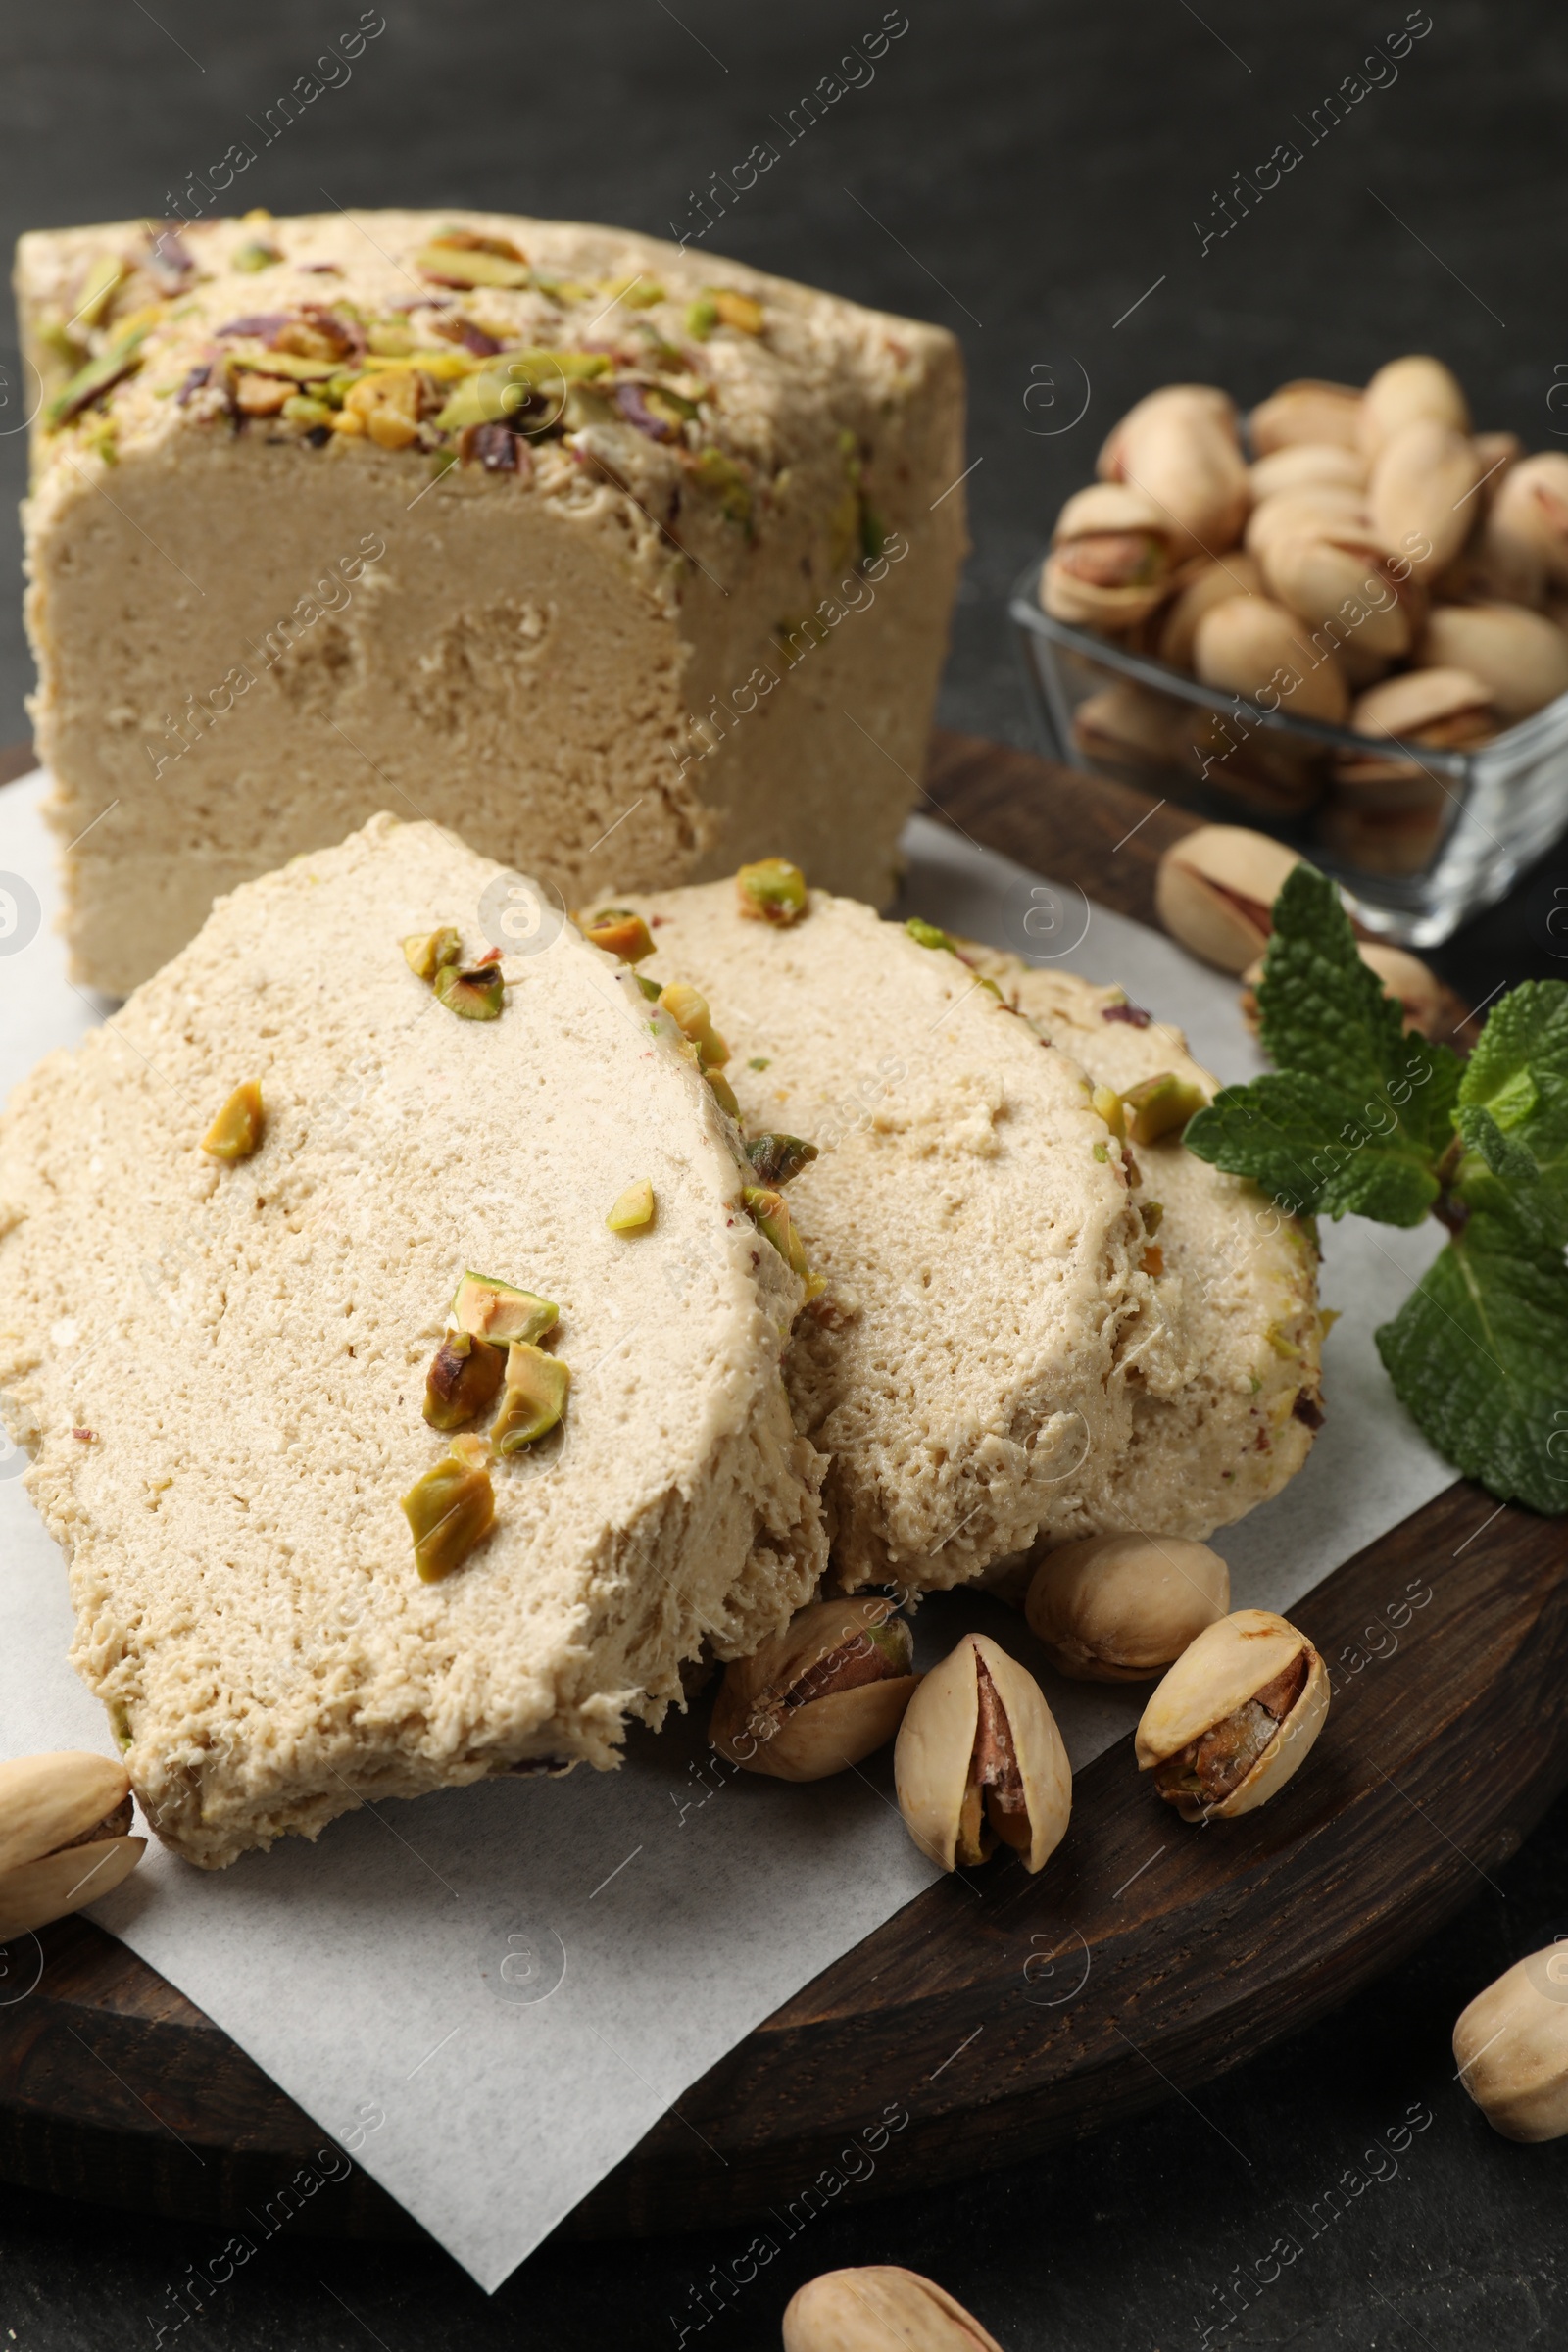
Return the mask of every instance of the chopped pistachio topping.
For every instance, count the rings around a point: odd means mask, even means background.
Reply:
[[[742,1191],[743,1203],[759,1230],[773,1246],[791,1268],[808,1285],[808,1296],[817,1294],[823,1286],[813,1282],[802,1244],[782,1193],[770,1187],[747,1184]]]
[[[140,346],[152,321],[144,318],[118,338],[107,350],[87,362],[49,402],[44,412],[45,423],[52,429],[65,424],[142,364]]]
[[[697,340],[706,341],[714,328],[721,324],[751,335],[760,334],[764,323],[762,306],[754,298],[732,289],[705,288],[687,309],[686,328]]]
[[[499,963],[487,964],[464,971],[449,963],[439,966],[433,977],[434,991],[439,1000],[452,1011],[465,1019],[486,1021],[497,1019],[503,1010],[505,984]]]
[[[458,1567],[489,1530],[494,1520],[494,1492],[489,1472],[483,1462],[483,1441],[459,1437],[447,1455],[423,1473],[400,1501],[414,1538],[416,1562],[421,1581],[438,1581]]]
[[[748,1059],[747,1067],[756,1072],[761,1072],[771,1066],[771,1056],[753,1056]]]
[[[645,1000],[658,1004],[661,994],[660,984],[646,976],[633,973],[637,986]]]
[[[562,1420],[570,1380],[569,1366],[527,1342],[514,1342],[509,1348],[501,1408],[491,1430],[492,1450],[503,1456],[519,1450],[546,1434]]]
[[[716,495],[721,512],[727,519],[749,530],[753,519],[753,501],[750,480],[742,466],[716,447],[710,446],[698,452],[690,462],[693,474],[700,484]]]
[[[662,989],[659,1002],[684,1035],[696,1048],[705,1071],[719,1068],[729,1059],[729,1047],[714,1029],[707,1000],[690,984],[676,981]]]
[[[430,1364],[426,1377],[423,1416],[428,1425],[442,1431],[457,1430],[491,1403],[505,1372],[505,1348],[460,1330],[446,1335]]]
[[[760,1185],[776,1188],[786,1184],[818,1155],[818,1148],[813,1144],[789,1134],[765,1131],[748,1139],[746,1152]]]
[[[922,918],[915,916],[907,919],[905,926],[907,934],[916,944],[929,950],[956,953],[952,939],[944,930]]]
[[[248,1080],[235,1089],[213,1121],[201,1143],[202,1151],[215,1157],[231,1162],[247,1158],[255,1152],[263,1138],[265,1115],[260,1083]]]
[[[1155,1200],[1141,1203],[1140,1214],[1146,1233],[1152,1239],[1159,1232],[1164,1213],[1163,1204]]]
[[[1200,1088],[1168,1072],[1150,1077],[1124,1093],[1121,1099],[1131,1139],[1140,1145],[1151,1145],[1181,1128],[1205,1105],[1206,1098]]]
[[[796,922],[808,909],[807,882],[800,867],[783,858],[771,858],[741,866],[735,878],[741,914],[783,926]]]
[[[598,910],[583,919],[582,926],[586,938],[593,944],[615,956],[623,962],[635,964],[654,952],[654,944],[648,925],[642,916],[626,908],[611,907]]]
[[[230,257],[230,268],[246,273],[257,273],[281,262],[283,256],[279,248],[261,240],[251,240],[239,246]]]
[[[416,268],[437,283],[464,288],[487,286],[522,289],[532,282],[532,270],[514,246],[501,250],[504,240],[469,240],[465,232],[456,232],[450,237],[436,237],[416,256]]]
[[[651,1179],[644,1177],[635,1181],[621,1192],[605,1220],[612,1231],[628,1232],[644,1228],[652,1222],[655,1208],[654,1188]]]
[[[1111,1087],[1097,1084],[1093,1089],[1091,1101],[1093,1108],[1118,1140],[1126,1141],[1127,1132],[1122,1098]]]
[[[450,1311],[459,1330],[500,1345],[522,1341],[534,1343],[554,1327],[560,1314],[556,1303],[529,1291],[469,1270],[466,1272],[454,1296]]]
[[[704,1075],[710,1090],[722,1107],[731,1118],[739,1120],[740,1112],[738,1101],[727,1079],[720,1068],[715,1067],[705,1070]]]
[[[120,256],[101,255],[91,264],[73,313],[73,324],[78,328],[95,328],[102,324],[108,309],[126,273],[125,264]]]
[[[427,934],[406,936],[401,943],[409,966],[417,978],[429,982],[433,980],[437,971],[444,966],[457,963],[461,957],[461,938],[454,927],[444,927]]]

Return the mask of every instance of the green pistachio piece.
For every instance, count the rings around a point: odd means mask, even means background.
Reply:
[[[562,1420],[570,1380],[569,1366],[527,1342],[515,1342],[509,1348],[502,1405],[491,1431],[492,1450],[503,1456],[520,1450],[544,1435]]]
[[[956,953],[952,940],[946,932],[922,918],[915,916],[907,919],[905,926],[907,934],[918,945],[929,950]]]
[[[627,308],[638,309],[651,308],[666,299],[665,289],[660,282],[640,274],[602,281],[598,291]]]
[[[388,357],[407,357],[419,347],[411,329],[400,320],[375,321],[367,329],[367,346],[372,355]]]
[[[340,373],[340,362],[303,357],[287,352],[268,351],[260,354],[231,354],[229,364],[236,372],[255,372],[302,383],[323,383]]]
[[[1150,1200],[1140,1204],[1140,1215],[1146,1234],[1152,1239],[1159,1232],[1164,1212],[1163,1204],[1156,1200]]]
[[[423,1418],[431,1426],[442,1431],[456,1430],[488,1406],[503,1382],[506,1358],[505,1348],[461,1330],[445,1336],[426,1373]]]
[[[775,1189],[758,1185],[746,1185],[742,1191],[743,1203],[758,1228],[803,1281],[810,1282],[809,1271],[804,1249],[783,1195]]]
[[[283,417],[308,427],[329,426],[335,411],[326,403],[305,394],[292,394],[284,400],[280,413]]]
[[[658,1004],[661,993],[660,984],[641,974],[633,974],[638,988],[645,999]]]
[[[432,976],[435,995],[446,1007],[466,1020],[487,1021],[498,1018],[504,1007],[504,981],[499,963],[484,964],[466,971],[449,962],[440,966]]]
[[[1101,1084],[1093,1088],[1091,1098],[1092,1107],[1115,1136],[1122,1141],[1127,1141],[1127,1130],[1123,1101],[1113,1088]]]
[[[1123,1093],[1121,1102],[1132,1141],[1149,1146],[1181,1128],[1206,1104],[1207,1098],[1200,1088],[1167,1072],[1150,1078]]]
[[[469,1270],[466,1272],[453,1298],[450,1312],[460,1330],[502,1346],[514,1342],[536,1342],[555,1326],[560,1311],[555,1303],[534,1293]]]
[[[763,329],[763,312],[760,304],[754,298],[732,289],[705,288],[688,308],[686,318],[687,329],[697,339],[703,341],[720,324],[751,335],[759,335]]]
[[[239,246],[230,257],[230,266],[233,270],[247,273],[257,273],[281,262],[284,257],[277,247],[255,239]]]
[[[425,276],[443,284],[464,288],[488,287],[522,289],[530,284],[533,274],[526,261],[481,250],[465,249],[436,238],[415,256],[415,267]]]
[[[700,1061],[707,1072],[719,1068],[729,1059],[729,1047],[714,1029],[707,1000],[690,984],[676,981],[662,989],[659,1002],[684,1035],[697,1049]]]
[[[55,429],[67,422],[141,365],[140,346],[152,322],[147,320],[129,330],[96,358],[89,360],[50,401],[44,413],[46,424]]]
[[[741,914],[782,926],[795,922],[808,908],[807,883],[800,867],[783,858],[771,858],[741,866],[735,878]]]
[[[685,318],[686,331],[696,340],[705,342],[718,323],[718,310],[710,297],[704,295],[693,301],[686,310]]]
[[[616,1232],[635,1231],[651,1224],[655,1210],[655,1199],[652,1181],[646,1177],[637,1180],[623,1190],[609,1212],[606,1222],[610,1229]]]
[[[436,420],[443,430],[460,431],[473,424],[514,420],[522,431],[532,429],[527,412],[534,401],[542,397],[548,411],[541,427],[560,421],[552,407],[565,386],[606,374],[611,364],[605,355],[546,349],[503,353],[457,384]]]
[[[461,957],[461,941],[459,932],[453,927],[444,927],[429,934],[406,936],[401,943],[407,961],[416,977],[425,981],[433,981],[437,971],[444,966],[457,963]]]
[[[263,1139],[265,1116],[261,1088],[258,1082],[250,1081],[241,1084],[226,1101],[202,1139],[201,1148],[204,1152],[225,1161],[236,1161],[252,1156]]]
[[[817,1146],[789,1134],[765,1131],[747,1140],[746,1152],[760,1186],[776,1188],[786,1184],[806,1166],[819,1155]]]
[[[648,925],[641,915],[622,907],[608,907],[580,919],[585,937],[593,944],[615,956],[623,962],[634,964],[652,955],[655,946]]]
[[[750,530],[753,514],[752,490],[748,476],[739,465],[714,446],[699,451],[691,462],[693,474],[700,484],[717,496],[721,511],[727,519]]]
[[[704,1075],[710,1090],[721,1106],[732,1119],[739,1120],[740,1112],[738,1101],[727,1079],[719,1067],[705,1069]]]
[[[81,328],[93,328],[100,325],[115,294],[126,275],[125,264],[119,256],[104,255],[97,258],[90,267],[73,315],[72,324]]]
[[[400,1501],[414,1538],[416,1562],[421,1581],[435,1582],[455,1570],[488,1532],[494,1521],[494,1491],[485,1459],[485,1442],[475,1437],[458,1437],[448,1454],[421,1475]]]
[[[747,1068],[757,1072],[761,1072],[771,1066],[771,1056],[753,1056],[748,1059]]]

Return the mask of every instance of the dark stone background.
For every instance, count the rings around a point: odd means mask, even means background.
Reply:
[[[1003,621],[1006,591],[1120,410],[1160,380],[1212,379],[1249,401],[1297,372],[1358,379],[1400,349],[1433,349],[1458,368],[1481,421],[1550,446],[1554,369],[1568,369],[1568,223],[1562,145],[1568,56],[1560,0],[1430,0],[1432,29],[1337,128],[1308,147],[1302,119],[1406,18],[1405,0],[906,0],[910,29],[706,239],[710,248],[957,329],[970,361],[973,555],[942,706],[949,724],[1025,740],[1025,715]],[[1420,1957],[1312,2032],[1188,2101],[1042,2163],[898,2203],[848,2197],[699,2335],[703,2349],[773,2345],[786,2292],[813,2271],[847,2262],[901,2260],[935,2274],[974,2306],[1011,2352],[1212,2345],[1436,2349],[1559,2343],[1568,2328],[1564,2153],[1495,2140],[1452,2081],[1451,2020],[1480,1984],[1551,1932],[1568,1866],[1568,1806],[1560,1806],[1523,1853]],[[387,31],[237,182],[236,195],[279,212],[344,205],[473,203],[624,222],[662,234],[693,218],[689,194],[745,155],[884,13],[879,1],[768,8],[721,0],[604,0],[570,9],[384,0]],[[358,0],[277,0],[262,11],[184,0],[78,0],[55,10],[12,4],[0,22],[0,225],[5,230],[147,214],[228,146],[359,14]],[[544,2250],[490,2304],[439,2254],[276,2241],[203,2314],[201,2341],[228,2349],[672,2346],[690,2289],[741,2249],[730,2232],[656,2243]],[[6,2190],[0,2196],[0,2324],[23,2352],[151,2344],[171,2287],[212,2236]],[[1560,854],[1440,959],[1474,1000],[1525,972],[1560,973],[1568,860]],[[1420,2101],[1434,2121],[1226,2329],[1219,2293],[1334,2184]],[[1201,255],[1194,221],[1216,225],[1215,191],[1294,137],[1304,160],[1255,212]],[[0,613],[0,741],[22,735],[28,667],[15,599]],[[0,425],[9,500],[24,478],[15,359]]]

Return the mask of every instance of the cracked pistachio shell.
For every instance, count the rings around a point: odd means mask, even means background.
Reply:
[[[1556,1942],[1518,1961],[1472,2000],[1456,2022],[1451,2044],[1464,2088],[1499,2134],[1520,2142],[1541,2142],[1568,2134],[1568,1945]]]
[[[1353,448],[1360,446],[1359,423],[1363,395],[1359,388],[1321,379],[1295,379],[1283,385],[1251,412],[1249,420],[1249,441],[1260,457],[1301,443],[1333,443]]]
[[[1429,578],[1441,573],[1461,550],[1477,516],[1471,501],[1482,471],[1479,454],[1467,431],[1433,417],[1420,417],[1390,436],[1375,459],[1367,490],[1368,509],[1382,544],[1391,552],[1408,552],[1416,576]],[[1423,557],[1416,552],[1423,542],[1431,551]]]
[[[129,1777],[121,1763],[86,1751],[60,1751],[19,1758],[0,1764],[0,1875],[54,1852],[90,1831],[122,1805],[131,1790]]]
[[[1174,1538],[1113,1533],[1057,1545],[1040,1564],[1031,1582],[1025,1603],[1026,1618],[1059,1671],[1074,1679],[1106,1682],[1150,1681],[1162,1674],[1205,1628],[1226,1614],[1231,1598],[1227,1564],[1205,1544]]]
[[[1240,826],[1200,826],[1169,847],[1161,857],[1156,879],[1156,909],[1166,930],[1189,952],[1223,970],[1241,973],[1264,951],[1270,933],[1272,905],[1298,855],[1266,835]]]
[[[1191,665],[1193,643],[1198,623],[1209,609],[1233,596],[1265,594],[1263,576],[1255,558],[1235,548],[1222,557],[1206,561],[1192,570],[1160,618],[1155,648],[1158,659],[1183,669]]]
[[[1247,467],[1238,439],[1235,409],[1226,396],[1204,386],[1171,386],[1142,402],[1116,426],[1102,456],[1111,479],[1131,483],[1157,504],[1186,546],[1211,553],[1229,547],[1239,535],[1250,502]]]
[[[1019,1769],[1030,1831],[1029,1846],[1020,1857],[1030,1872],[1038,1872],[1066,1834],[1071,1804],[1071,1772],[1057,1726],[1035,1679],[989,1637],[971,1633],[922,1681],[904,1718],[895,1751],[895,1779],[901,1812],[917,1845],[944,1869],[955,1869],[959,1828],[979,1722],[978,1660],[983,1660],[1005,1713]]]
[[[1293,443],[1255,461],[1248,470],[1253,503],[1259,503],[1279,493],[1316,485],[1331,485],[1362,491],[1367,477],[1367,461],[1359,451],[1332,441]]]
[[[1286,681],[1295,680],[1289,691],[1290,714],[1341,724],[1348,711],[1349,696],[1344,672],[1335,655],[1310,645],[1305,623],[1283,606],[1264,598],[1237,596],[1215,605],[1199,621],[1194,640],[1194,671],[1204,683],[1251,698],[1270,690],[1283,699]]]
[[[824,2273],[797,2290],[786,2309],[782,2328],[783,2352],[1002,2352],[996,2341],[945,2289],[923,2276],[896,2266],[869,2266]]]
[[[1521,605],[1502,602],[1482,602],[1470,605],[1436,607],[1430,613],[1415,657],[1424,666],[1460,668],[1477,678],[1490,690],[1496,712],[1507,724],[1523,719],[1568,691],[1568,637],[1553,620]]]
[[[1387,570],[1380,549],[1360,533],[1345,539],[1332,526],[1322,531],[1271,537],[1262,549],[1261,564],[1269,593],[1322,640],[1343,646],[1334,657],[1348,675],[1357,655],[1380,667],[1407,653],[1419,621],[1410,588]],[[1348,616],[1358,612],[1362,615],[1350,625]],[[1298,696],[1292,694],[1290,708],[1295,709]]]
[[[1549,586],[1568,586],[1568,452],[1541,452],[1524,458],[1506,470],[1485,522],[1479,566],[1481,583],[1494,595],[1539,605]]]
[[[136,1868],[147,1843],[142,1836],[118,1836],[72,1845],[24,1864],[0,1876],[0,1943],[48,1924],[105,1896]]]
[[[1056,525],[1052,552],[1041,575],[1040,600],[1046,612],[1070,623],[1107,630],[1128,629],[1152,613],[1169,592],[1174,568],[1174,527],[1169,516],[1146,493],[1124,482],[1100,482],[1073,495],[1063,507]],[[1092,576],[1082,568],[1092,542],[1108,561],[1093,567],[1101,576]]]
[[[793,1782],[815,1781],[858,1762],[893,1739],[917,1685],[908,1626],[883,1597],[818,1601],[800,1611],[782,1633],[762,1643],[751,1657],[729,1663],[712,1712],[710,1735],[714,1749],[749,1771]],[[809,1678],[813,1693],[789,1706],[788,1695]]]
[[[1374,460],[1396,435],[1416,421],[1433,421],[1463,434],[1469,434],[1471,421],[1465,395],[1455,376],[1441,361],[1426,355],[1408,355],[1386,364],[1372,376],[1361,399],[1358,423],[1360,445]]]
[[[1166,696],[1130,681],[1117,681],[1086,697],[1074,710],[1072,723],[1075,744],[1090,758],[1143,767],[1161,768],[1180,761],[1184,739],[1181,712]]]
[[[1217,1620],[1199,1635],[1168,1671],[1148,1703],[1134,1739],[1140,1770],[1149,1771],[1169,1760],[1247,1704],[1305,1651],[1309,1676],[1299,1697],[1252,1767],[1234,1790],[1208,1813],[1227,1819],[1251,1810],[1270,1798],[1298,1769],[1314,1742],[1328,1711],[1329,1684],[1323,1661],[1302,1633],[1274,1612],[1245,1608]]]
[[[1237,412],[1231,397],[1217,387],[1183,383],[1161,386],[1139,401],[1113,426],[1097,456],[1096,474],[1100,480],[1119,481],[1127,477],[1129,445],[1152,419],[1174,414],[1190,424],[1205,424],[1237,439]]]

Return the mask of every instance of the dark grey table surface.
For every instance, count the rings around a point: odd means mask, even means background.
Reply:
[[[378,0],[386,22],[351,70],[266,145],[254,123],[361,15],[358,0],[277,0],[264,11],[179,0],[76,0],[58,10],[13,2],[0,23],[0,204],[5,231],[154,213],[236,139],[259,150],[235,194],[274,209],[462,202],[624,222],[662,235],[700,221],[695,199],[832,73],[850,87],[714,224],[707,247],[956,328],[969,355],[972,537],[941,713],[951,725],[1023,741],[1027,725],[1003,620],[1006,591],[1120,410],[1161,380],[1210,379],[1250,401],[1296,373],[1358,380],[1401,349],[1435,350],[1461,372],[1480,420],[1549,447],[1568,420],[1549,401],[1568,371],[1568,206],[1561,128],[1568,100],[1568,28],[1559,2],[1211,0],[911,0],[768,9],[722,0],[592,0],[573,9]],[[490,2302],[436,2252],[274,2239],[189,2325],[215,2352],[503,2347],[768,2346],[794,2284],[838,2263],[900,2261],[932,2273],[972,2305],[1010,2352],[1243,2346],[1438,2348],[1559,2343],[1568,2331],[1568,2152],[1496,2140],[1455,2083],[1447,2037],[1459,2007],[1502,1966],[1568,1925],[1568,1802],[1415,1960],[1327,2023],[1201,2093],[1064,2154],[924,2197],[883,2202],[852,2188],[745,2288],[726,2287],[744,2234],[543,2250]],[[172,2342],[179,2280],[215,2251],[211,2234],[0,2191],[0,2325],[22,2352]],[[1568,858],[1559,852],[1439,959],[1470,998],[1568,965]],[[0,742],[23,735],[29,667],[15,594],[0,600]],[[0,352],[0,468],[20,496],[24,465],[16,355]],[[1285,140],[1302,159],[1247,216],[1220,198]],[[839,63],[882,24],[906,24],[875,65]],[[1424,26],[1398,59],[1389,37]]]

